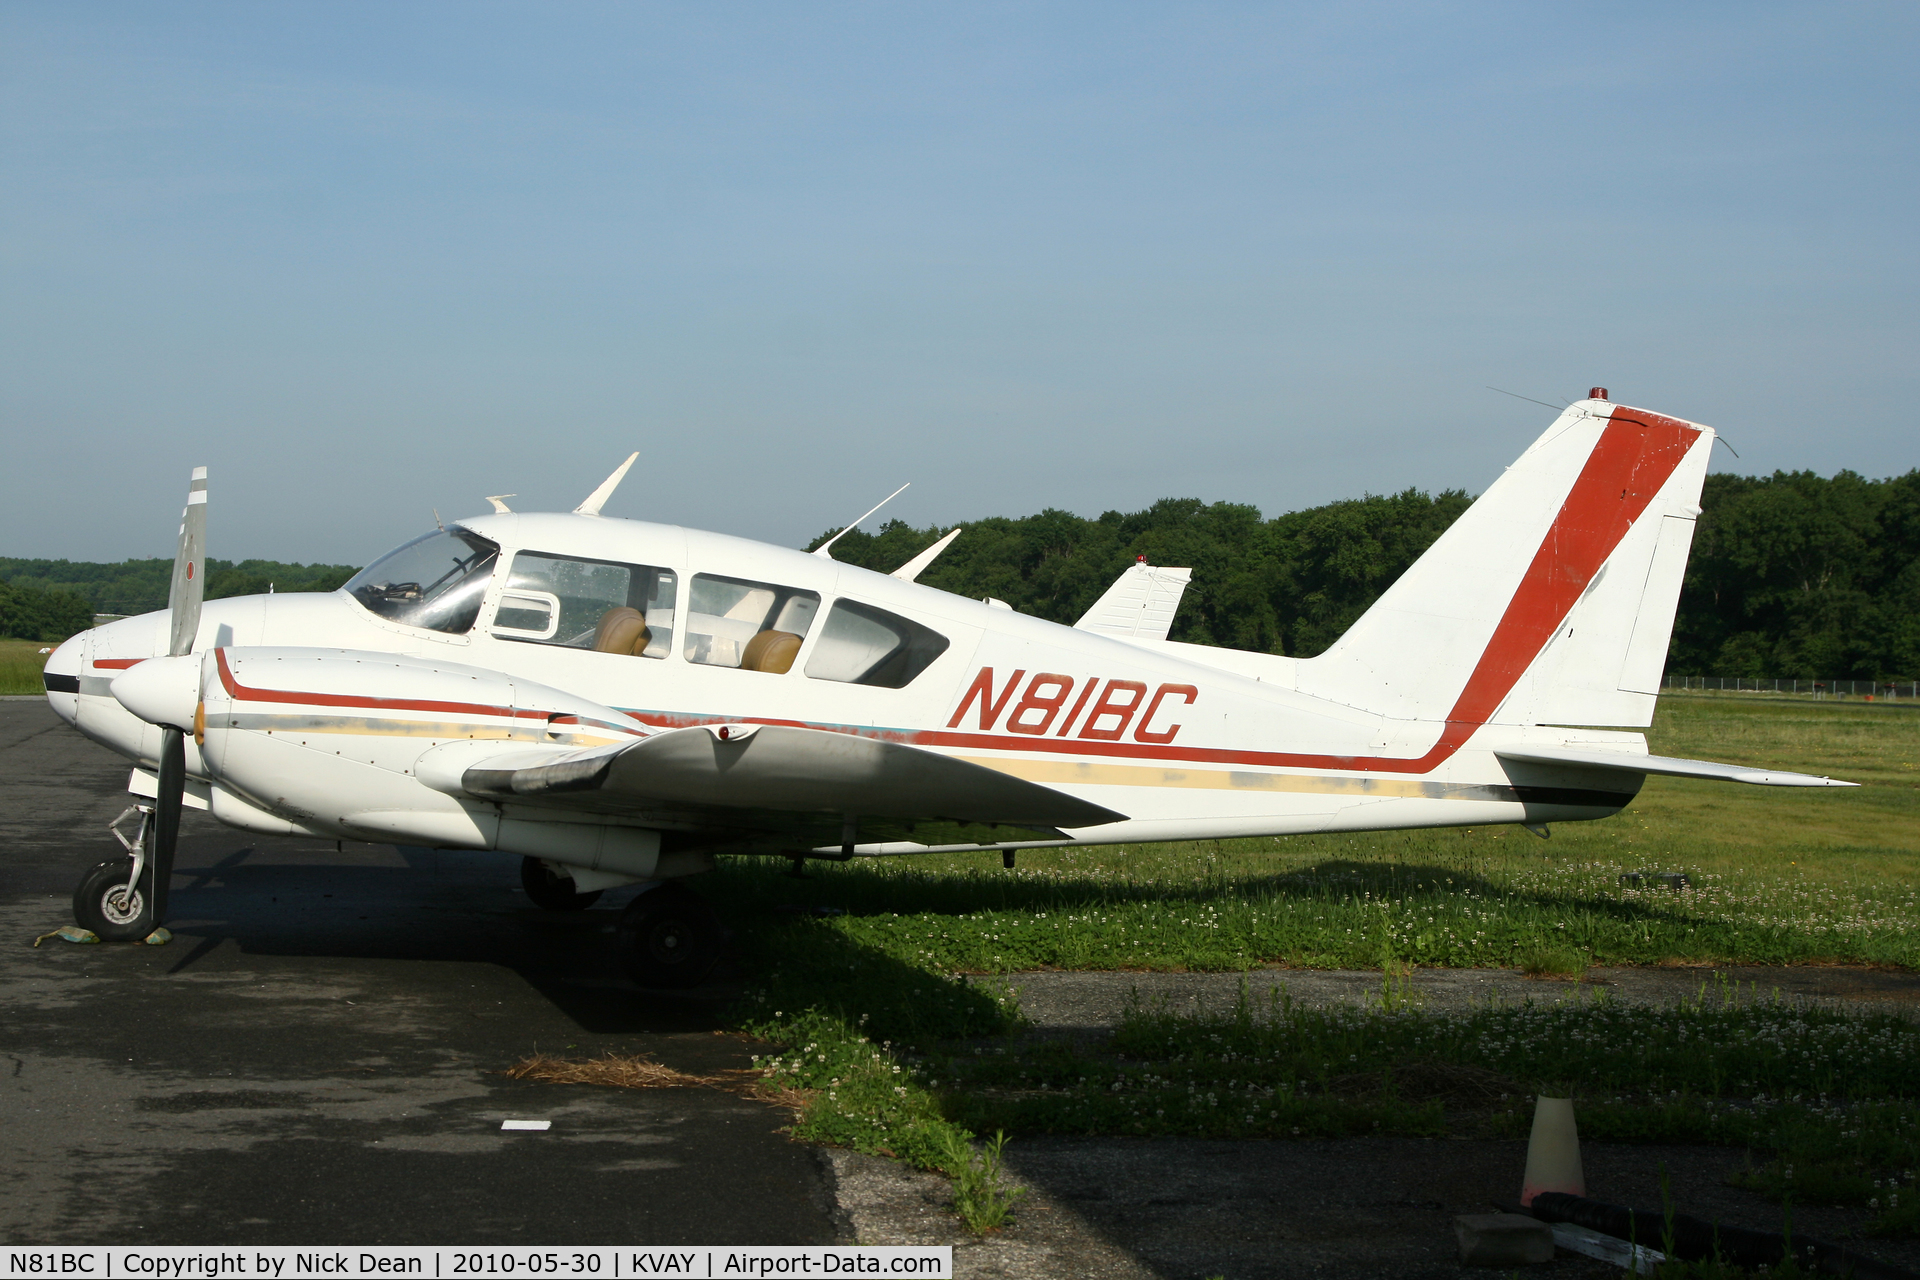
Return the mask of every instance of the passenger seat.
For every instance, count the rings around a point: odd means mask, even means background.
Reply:
[[[603,614],[598,626],[593,647],[596,652],[630,655],[641,655],[651,642],[651,635],[643,614],[637,609],[622,606],[610,609]]]
[[[790,670],[802,644],[802,638],[796,634],[774,630],[765,630],[757,633],[746,645],[740,665],[740,669],[782,674]]]

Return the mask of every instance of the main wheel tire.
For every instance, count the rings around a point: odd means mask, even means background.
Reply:
[[[601,891],[579,892],[575,890],[573,878],[555,874],[539,858],[524,857],[521,870],[522,885],[528,896],[536,905],[548,910],[582,910],[592,905],[601,895]]]
[[[677,883],[669,882],[640,895],[623,912],[617,932],[627,973],[641,987],[683,989],[698,986],[709,977],[720,959],[724,931],[712,907],[698,894]]]
[[[98,864],[85,875],[73,894],[73,911],[77,923],[107,941],[133,941],[143,939],[156,928],[153,916],[149,877],[143,875],[141,885],[128,887],[133,865],[131,858],[113,858]]]

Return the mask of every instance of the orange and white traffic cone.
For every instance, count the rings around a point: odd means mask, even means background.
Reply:
[[[1543,1192],[1561,1192],[1577,1196],[1585,1196],[1584,1175],[1572,1102],[1570,1098],[1551,1098],[1542,1096],[1537,1099],[1536,1112],[1530,1136],[1527,1160],[1520,1200],[1522,1205],[1530,1207],[1535,1197]]]

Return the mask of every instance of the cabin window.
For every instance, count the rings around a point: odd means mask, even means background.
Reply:
[[[492,542],[458,526],[429,533],[396,549],[359,572],[342,588],[371,613],[403,624],[455,635],[466,634],[474,625],[497,562],[499,547]]]
[[[810,678],[889,688],[904,688],[949,647],[948,638],[908,618],[843,598],[832,606],[804,672]]]
[[[702,574],[692,578],[684,652],[688,662],[776,673],[789,671],[819,607],[818,593],[773,584]]]
[[[498,638],[662,659],[672,651],[677,576],[672,570],[650,566],[524,551],[515,555],[490,629]]]

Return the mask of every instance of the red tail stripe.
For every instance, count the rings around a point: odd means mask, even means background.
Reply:
[[[1684,421],[1618,406],[1569,493],[1447,719],[1447,728],[1433,750],[1413,764],[1421,772],[1445,759],[1490,718],[1549,641],[1625,535],[1670,478],[1700,435],[1700,429]]]

